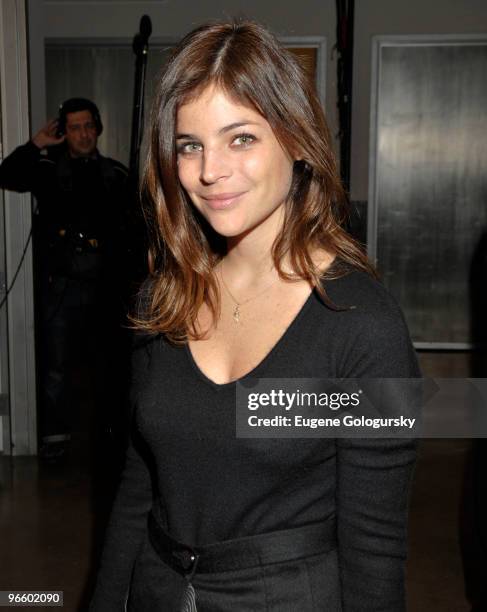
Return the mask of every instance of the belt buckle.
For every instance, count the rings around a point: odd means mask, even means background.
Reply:
[[[198,563],[199,559],[199,555],[195,551],[191,550],[172,550],[171,553],[177,564],[184,572],[186,576],[189,580],[193,576],[196,570]]]

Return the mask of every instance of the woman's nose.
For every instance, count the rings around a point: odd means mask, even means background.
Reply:
[[[214,183],[231,175],[231,168],[225,155],[222,151],[205,149],[202,158],[202,162],[200,179],[203,183],[208,184]]]

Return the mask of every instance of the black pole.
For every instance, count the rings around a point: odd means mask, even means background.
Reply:
[[[152,31],[152,26],[150,17],[145,15],[140,19],[139,31],[135,36],[133,42],[133,50],[136,56],[135,69],[134,98],[133,104],[132,125],[129,170],[135,185],[138,184],[139,157],[143,131],[143,110],[144,104],[145,80],[148,51],[148,41]]]
[[[351,141],[352,115],[353,56],[354,40],[354,0],[336,0],[337,20],[337,49],[338,53],[337,70],[339,125],[340,157],[340,170],[342,181],[348,194],[350,190]]]
[[[127,262],[126,267],[130,281],[128,289],[129,294],[143,280],[147,273],[147,241],[146,228],[141,203],[139,197],[139,167],[140,149],[142,140],[144,117],[143,118],[146,70],[149,46],[148,41],[152,31],[151,17],[145,15],[140,19],[139,31],[133,38],[133,51],[136,56],[135,63],[135,73],[129,167],[129,189],[132,201],[132,206],[130,210],[128,223],[131,238],[127,246]]]

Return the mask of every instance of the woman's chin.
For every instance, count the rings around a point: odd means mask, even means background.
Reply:
[[[248,233],[249,229],[247,225],[239,223],[240,224],[230,223],[211,223],[212,226],[216,233],[225,238],[236,238],[247,233]]]

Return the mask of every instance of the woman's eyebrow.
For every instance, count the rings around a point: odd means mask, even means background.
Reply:
[[[238,121],[223,127],[218,131],[218,135],[226,133],[232,130],[243,126],[250,125],[260,125],[256,122],[250,121]],[[177,140],[182,139],[197,139],[198,137],[192,134],[184,133],[179,133],[175,136]]]
[[[237,128],[248,125],[258,125],[258,123],[257,122],[247,121],[239,121],[241,122],[236,122],[223,127],[219,130],[219,134],[222,134]]]

